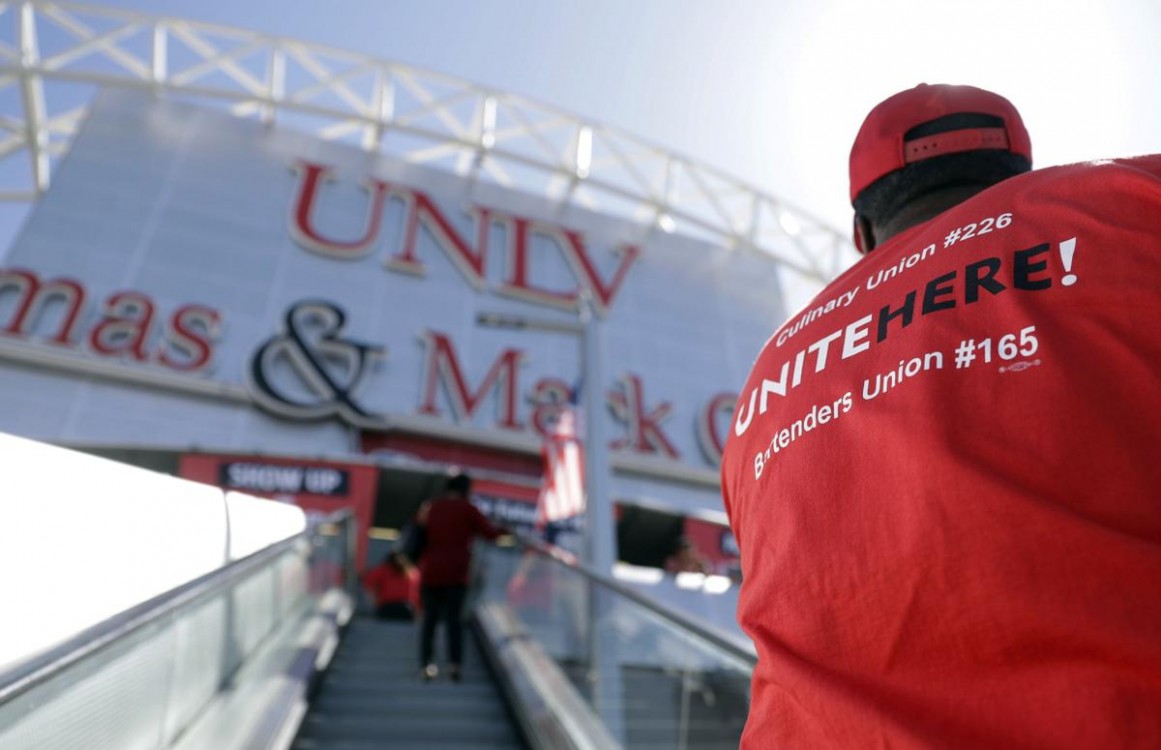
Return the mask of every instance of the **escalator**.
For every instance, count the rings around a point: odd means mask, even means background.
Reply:
[[[374,748],[540,748],[584,750],[729,750],[737,748],[748,711],[753,654],[708,626],[548,548],[524,540],[515,548],[482,547],[476,554],[478,564],[471,629],[467,630],[464,681],[457,684],[442,678],[427,684],[419,675],[415,624],[382,622],[366,616],[353,619],[300,728],[293,750],[370,750]]]
[[[83,632],[42,655],[0,673],[0,750],[69,750],[76,747],[154,747],[180,750],[223,749],[367,750],[371,748],[611,750],[722,750],[736,748],[748,710],[753,654],[705,625],[540,545],[481,549],[463,682],[422,682],[416,661],[416,626],[350,616],[355,544],[353,518],[344,513],[151,599]]]
[[[384,747],[421,750],[524,750],[526,746],[507,708],[499,686],[491,674],[471,631],[465,632],[465,662],[462,681],[456,684],[443,675],[431,682],[421,681],[418,667],[416,626],[410,623],[385,622],[362,616],[353,619],[303,722],[293,750],[370,750]]]

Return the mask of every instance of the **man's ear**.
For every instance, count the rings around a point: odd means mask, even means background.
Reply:
[[[873,250],[875,246],[875,241],[873,232],[870,221],[865,217],[856,212],[854,216],[853,229],[853,237],[855,246],[858,251],[863,254],[867,254]]]

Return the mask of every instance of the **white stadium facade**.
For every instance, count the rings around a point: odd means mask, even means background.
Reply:
[[[0,430],[321,511],[351,506],[374,550],[456,469],[473,474],[480,506],[505,523],[529,524],[541,477],[540,445],[572,388],[595,399],[602,450],[589,452],[605,474],[592,498],[616,525],[617,557],[629,564],[657,567],[681,534],[690,537],[722,573],[737,563],[721,504],[717,465],[737,391],[764,340],[800,302],[854,260],[848,239],[799,210],[712,168],[608,127],[507,93],[371,57],[243,30],[69,3],[5,2],[0,11],[0,198],[28,211],[21,230],[0,258]]]

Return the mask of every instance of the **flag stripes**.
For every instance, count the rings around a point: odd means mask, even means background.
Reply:
[[[543,445],[544,475],[537,506],[537,526],[542,529],[546,524],[558,522],[581,514],[585,511],[584,472],[584,458],[582,448],[577,436],[575,413],[571,403],[561,414],[557,424]]]

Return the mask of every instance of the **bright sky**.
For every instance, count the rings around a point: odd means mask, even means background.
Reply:
[[[845,231],[848,225],[847,160],[850,144],[866,112],[884,97],[921,82],[971,83],[1008,96],[1023,114],[1032,138],[1036,166],[1161,151],[1161,3],[1153,0],[975,0],[971,2],[919,2],[915,0],[331,0],[106,0],[103,4],[242,27],[332,45],[448,74],[548,103],[581,116],[620,127],[668,149],[717,166]]]

